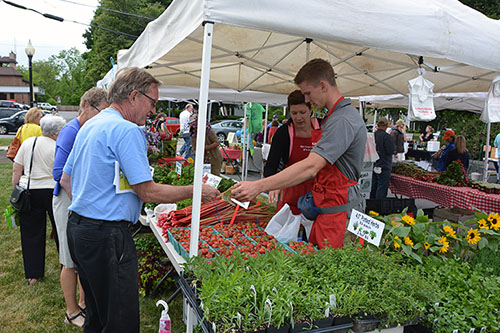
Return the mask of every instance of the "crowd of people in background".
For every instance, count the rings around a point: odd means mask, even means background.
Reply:
[[[387,195],[391,173],[392,163],[400,162],[405,160],[405,155],[406,127],[405,122],[401,119],[397,120],[395,126],[391,128],[392,122],[388,121],[386,117],[382,117],[378,120],[375,134],[374,132],[376,147],[379,158],[374,164],[374,168],[372,172],[372,184],[370,195],[370,199],[384,199]],[[450,129],[445,129],[441,138],[446,144],[442,145],[438,151],[432,154],[433,164],[436,170],[441,172],[446,171],[449,165],[456,160],[460,161],[467,172],[470,158],[466,145],[466,140],[464,136],[460,135],[456,136],[454,130]],[[425,144],[435,140],[434,128],[428,124],[419,137],[421,144]],[[498,143],[500,146],[500,137]]]

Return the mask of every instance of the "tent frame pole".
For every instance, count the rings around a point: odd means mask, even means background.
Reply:
[[[485,152],[484,163],[483,181],[486,182],[487,182],[488,176],[488,166],[489,162],[488,160],[489,156],[489,152],[490,144],[489,146],[490,139],[491,123],[492,122],[488,121],[487,126],[486,146]]]
[[[204,161],[204,150],[206,134],[207,110],[208,94],[210,73],[211,55],[213,32],[213,23],[206,23],[204,27],[204,41],[203,48],[202,71],[200,86],[199,108],[198,112],[196,146],[199,148],[195,157],[195,167],[193,193],[193,205],[191,226],[190,257],[197,256],[198,252],[199,229],[200,223],[200,214],[201,204],[203,167]]]

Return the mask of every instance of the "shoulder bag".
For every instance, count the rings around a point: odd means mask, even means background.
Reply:
[[[19,149],[21,145],[21,141],[20,138],[22,134],[22,131],[24,127],[24,124],[21,128],[21,129],[10,144],[7,151],[6,156],[12,161],[14,161],[15,156],[16,156]]]
[[[28,181],[26,190],[17,184],[14,188],[10,198],[10,202],[12,207],[17,211],[25,213],[31,210],[30,192],[29,191],[31,174],[32,170],[34,151],[36,143],[38,138],[36,136],[33,144],[31,157],[30,162]]]

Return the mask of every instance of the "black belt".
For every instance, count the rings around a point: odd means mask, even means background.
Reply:
[[[103,224],[111,226],[123,226],[127,227],[132,223],[124,220],[114,221],[100,220],[86,217],[79,214],[73,211],[70,211],[69,215],[71,216],[73,215],[80,219],[80,220],[85,221],[92,223]]]

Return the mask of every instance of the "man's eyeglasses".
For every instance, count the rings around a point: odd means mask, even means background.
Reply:
[[[97,110],[98,113],[102,111],[97,107],[93,105],[90,105],[96,110]]]
[[[157,101],[156,100],[145,93],[142,92],[138,90],[138,92],[149,99],[153,108],[156,108]]]

